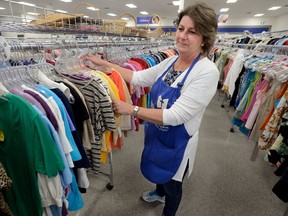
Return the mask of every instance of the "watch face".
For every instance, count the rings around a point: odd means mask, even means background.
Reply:
[[[138,112],[139,108],[138,106],[135,106],[134,109],[135,112]]]

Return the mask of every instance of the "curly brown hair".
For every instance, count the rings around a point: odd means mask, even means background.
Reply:
[[[194,22],[197,33],[203,36],[203,41],[202,54],[208,54],[214,43],[216,38],[218,26],[218,20],[217,16],[215,12],[211,7],[204,3],[196,3],[196,4],[189,6],[179,13],[179,14],[175,23],[178,28],[178,26],[183,16],[189,16]]]

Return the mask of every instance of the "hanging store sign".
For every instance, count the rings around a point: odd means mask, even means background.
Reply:
[[[145,16],[137,17],[137,24],[160,24],[160,17],[158,15],[154,15],[152,16]]]

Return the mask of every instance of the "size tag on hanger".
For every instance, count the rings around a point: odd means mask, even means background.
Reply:
[[[9,60],[11,55],[11,52],[9,44],[2,35],[1,37],[0,35],[0,48],[2,48],[4,49],[4,54],[3,56],[5,61]],[[0,49],[1,50],[3,49]]]
[[[4,133],[2,129],[0,129],[0,142],[4,142],[5,138]]]

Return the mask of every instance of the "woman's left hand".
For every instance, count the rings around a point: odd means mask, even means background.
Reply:
[[[114,113],[116,114],[127,115],[132,115],[133,113],[134,106],[125,102],[118,100],[112,103]]]

